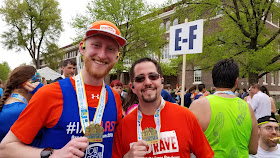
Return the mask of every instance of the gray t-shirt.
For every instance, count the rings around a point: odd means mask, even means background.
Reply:
[[[270,152],[264,150],[259,146],[258,145],[258,150],[256,155],[249,155],[249,158],[280,158],[280,144],[278,144],[277,147],[278,147],[277,150]]]

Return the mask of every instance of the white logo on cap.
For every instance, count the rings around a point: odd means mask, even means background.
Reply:
[[[107,25],[100,25],[100,30],[103,30],[109,32],[113,34],[116,34],[116,30],[112,27]]]

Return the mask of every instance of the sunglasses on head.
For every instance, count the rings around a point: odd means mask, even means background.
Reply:
[[[134,81],[140,83],[145,81],[146,77],[144,74],[143,74],[136,76],[134,79]],[[160,75],[161,74],[155,73],[150,73],[149,72],[148,77],[150,80],[155,80],[159,79]]]

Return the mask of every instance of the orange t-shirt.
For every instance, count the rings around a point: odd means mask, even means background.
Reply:
[[[189,110],[176,104],[171,103],[166,101],[165,107],[160,111],[161,119],[161,126],[160,131],[159,142],[152,145],[148,145],[147,150],[145,157],[171,157],[190,158],[191,151],[195,154],[197,158],[211,158],[215,155],[209,144],[194,114]],[[119,158],[124,156],[131,148],[133,144],[138,141],[137,132],[137,108],[131,112],[131,113],[124,117],[120,124],[117,127],[114,136],[113,150],[112,154],[112,158]],[[143,130],[149,127],[156,128],[155,120],[153,115],[148,115],[142,114],[141,128]]]
[[[44,86],[37,91],[21,114],[18,119],[11,128],[11,130],[15,135],[19,139],[24,143],[29,144],[31,143],[41,128],[45,127],[50,128],[54,127],[59,120],[62,113],[63,107],[63,97],[61,89],[59,83],[55,82],[56,83],[49,84]],[[101,93],[102,86],[93,86],[85,84],[85,87],[88,105],[95,108],[97,107],[99,100],[96,96]],[[122,109],[120,96],[117,92],[112,89],[115,97],[118,117],[117,120],[117,124],[119,123],[122,117]],[[75,80],[71,78],[70,81],[75,89]],[[108,94],[106,90],[106,103],[108,99]]]

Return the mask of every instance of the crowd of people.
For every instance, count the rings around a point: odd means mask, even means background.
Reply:
[[[113,80],[109,85],[105,84],[104,79],[120,57],[120,51],[126,43],[126,39],[122,37],[118,28],[109,21],[102,20],[93,23],[88,27],[83,40],[79,45],[79,51],[83,55],[84,65],[83,69],[75,77],[76,63],[70,60],[65,61],[62,65],[63,77],[57,79],[52,83],[46,84],[34,67],[26,65],[18,67],[12,71],[8,79],[2,87],[0,106],[0,158],[21,157],[61,158],[65,157],[106,158],[162,157],[167,158],[175,157],[220,158],[247,158],[280,157],[279,140],[279,123],[275,117],[276,109],[274,101],[267,88],[256,83],[250,85],[249,90],[243,89],[241,93],[238,89],[239,66],[231,59],[223,59],[214,65],[212,72],[213,87],[208,91],[204,83],[181,91],[181,87],[176,87],[175,96],[164,89],[164,80],[161,68],[158,62],[150,58],[140,58],[133,63],[129,72],[130,80],[126,91],[123,84],[118,80]],[[180,106],[182,92],[184,95],[184,106]]]

